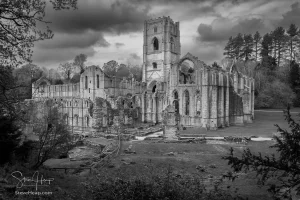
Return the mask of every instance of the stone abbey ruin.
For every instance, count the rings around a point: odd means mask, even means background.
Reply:
[[[228,126],[246,123],[251,123],[254,118],[254,80],[240,73],[234,65],[226,66],[219,68],[210,67],[196,57],[189,53],[181,57],[181,50],[179,22],[174,23],[170,17],[159,17],[161,18],[147,20],[144,24],[143,69],[143,77],[142,82],[138,82],[132,78],[122,79],[106,75],[101,68],[94,66],[87,67],[81,75],[79,83],[75,84],[51,85],[49,81],[43,77],[33,83],[33,101],[37,104],[50,100],[54,103],[62,105],[60,109],[61,117],[76,133],[87,133],[104,130],[116,122],[116,116],[123,116],[124,124],[130,125],[141,122],[160,123],[164,122],[164,116],[168,116],[167,123],[171,125],[181,125],[187,127],[203,127],[210,130]],[[38,108],[39,112],[43,107]]]

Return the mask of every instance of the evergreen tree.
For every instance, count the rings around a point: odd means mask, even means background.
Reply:
[[[266,183],[268,180],[277,179],[277,182],[273,181],[269,186],[270,186],[268,191],[272,193],[275,199],[286,199],[283,197],[287,197],[292,200],[292,191],[300,191],[300,155],[300,126],[291,116],[289,106],[286,112],[284,110],[285,118],[289,125],[290,131],[285,130],[276,125],[277,129],[281,136],[274,136],[275,141],[276,143],[270,147],[276,149],[279,155],[267,155],[263,156],[261,152],[257,155],[253,153],[248,149],[244,151],[241,157],[235,156],[232,147],[229,155],[222,158],[228,160],[228,164],[232,167],[235,172],[246,171],[254,171],[257,173],[260,183]]]
[[[240,32],[233,40],[234,55],[236,59],[239,59],[242,55],[242,49],[244,44],[244,40],[242,35]]]
[[[260,53],[261,47],[260,42],[262,38],[259,32],[257,30],[253,37],[254,47],[255,60],[258,61],[259,51]]]
[[[248,58],[249,60],[253,51],[253,45],[254,45],[253,41],[254,43],[253,39],[252,34],[245,34],[243,40],[244,38],[244,43],[242,56],[244,57],[247,62]]]
[[[267,57],[271,55],[271,51],[272,47],[271,49],[272,43],[272,36],[268,33],[264,35],[263,38],[261,45],[261,50],[260,54],[262,58],[265,57]]]
[[[300,42],[298,36],[297,38],[298,34],[298,28],[295,24],[291,24],[288,30],[287,29],[287,33],[289,37],[288,45],[288,49],[289,57],[291,61],[295,59],[295,57],[294,52],[296,48],[295,46],[299,45]]]
[[[296,98],[294,102],[294,106],[300,106],[300,73],[299,64],[297,63],[293,60],[290,64],[290,74],[289,78],[291,87],[295,94],[296,94]]]
[[[284,54],[287,40],[287,37],[285,35],[285,29],[283,27],[279,27],[277,28],[276,28],[272,35],[273,35],[274,47],[274,57],[277,61],[277,66],[279,66],[282,59],[283,55]]]
[[[226,58],[234,58],[234,49],[233,44],[234,40],[233,42],[233,37],[231,36],[228,41],[224,49],[226,51],[222,54],[226,56]]]

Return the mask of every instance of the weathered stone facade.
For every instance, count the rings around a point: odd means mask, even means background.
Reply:
[[[106,127],[113,123],[113,114],[114,110],[125,114],[125,124],[130,124],[136,121],[159,123],[163,122],[163,110],[169,106],[173,106],[176,113],[176,123],[185,126],[198,126],[212,129],[246,123],[251,123],[254,118],[254,80],[238,72],[234,65],[221,68],[211,68],[197,58],[189,53],[180,58],[181,52],[179,22],[174,23],[170,17],[152,19],[145,22],[144,27],[143,68],[143,83],[138,82],[133,79],[120,79],[108,76],[97,66],[88,67],[81,76],[79,84],[51,85],[44,77],[33,84],[33,98],[37,100],[44,98],[52,98],[56,101],[64,102],[63,112],[67,123],[79,132],[94,131],[101,127]]]
[[[254,118],[254,80],[238,72],[234,65],[218,69],[210,67],[196,57],[188,53],[180,59],[180,39],[179,22],[174,23],[170,17],[163,17],[161,18],[146,21],[144,28],[143,81],[146,82],[147,88],[142,94],[142,121],[155,122],[162,122],[162,111],[169,105],[173,105],[177,114],[179,114],[178,124],[186,126],[200,126],[209,129],[215,129],[226,126],[247,123],[251,123]]]

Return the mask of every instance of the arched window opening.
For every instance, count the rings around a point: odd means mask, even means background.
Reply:
[[[152,89],[152,93],[155,93],[156,91],[156,85],[154,85]]]
[[[157,27],[155,25],[154,29],[154,33],[158,32],[157,31]]]
[[[171,47],[171,51],[174,51],[175,49],[174,38],[172,36],[170,39]]]
[[[89,117],[86,117],[86,127],[89,127]]]
[[[179,69],[179,83],[182,84],[195,84],[195,72],[194,63],[192,61],[188,60],[185,60],[180,64]]]
[[[75,120],[75,125],[78,126],[78,115],[76,115],[74,116]]]
[[[157,64],[158,63],[154,62],[151,64],[153,65],[153,69],[157,69]]]
[[[199,90],[197,90],[195,95],[196,109],[196,115],[199,116],[201,115],[201,94]]]
[[[97,88],[99,88],[99,75],[97,75]]]
[[[175,112],[178,113],[179,113],[179,103],[178,94],[176,90],[174,93],[174,98],[173,105],[175,108]]]
[[[189,92],[187,91],[186,90],[184,94],[185,100],[185,115],[189,115],[189,107],[190,103]]]
[[[159,50],[159,43],[157,38],[155,37],[153,40],[153,46],[154,50]]]
[[[85,76],[85,89],[89,88],[88,87],[88,78],[89,77]]]
[[[69,122],[68,124],[69,119],[68,121],[68,115],[65,115],[65,122],[68,126]]]

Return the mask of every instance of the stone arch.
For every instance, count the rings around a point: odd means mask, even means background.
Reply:
[[[158,85],[157,84],[157,82],[158,81],[154,80],[150,82],[147,88],[149,90],[147,91],[152,91],[154,86]]]
[[[194,61],[188,58],[186,58],[182,60],[178,63],[178,74],[179,80],[178,80],[180,84],[195,84],[196,82],[195,77],[196,71],[196,66]]]
[[[152,93],[155,93],[157,88],[155,84],[152,88]]]
[[[153,49],[154,50],[159,50],[159,39],[158,41],[157,37],[155,37],[152,39]]]

